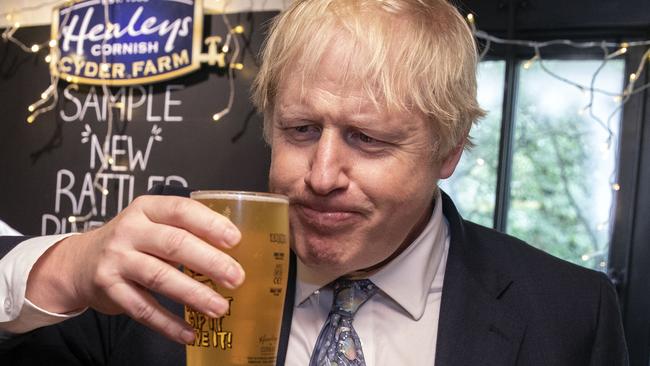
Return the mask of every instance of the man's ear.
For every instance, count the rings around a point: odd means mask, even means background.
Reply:
[[[456,168],[461,157],[464,149],[464,138],[462,143],[460,143],[449,152],[446,157],[441,160],[440,165],[440,170],[439,179],[445,179],[450,177]]]

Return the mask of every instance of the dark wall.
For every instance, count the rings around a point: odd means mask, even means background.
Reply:
[[[644,0],[500,0],[463,0],[461,8],[471,11],[478,16],[478,23],[481,29],[496,32],[503,32],[507,31],[509,7],[513,7],[516,14],[514,21],[515,28],[520,32],[570,30],[588,30],[596,28],[618,31],[622,29],[636,29],[647,30],[650,23],[650,1]]]
[[[262,41],[262,24],[274,14],[258,13],[253,15],[242,14],[230,16],[232,24],[244,24],[246,32],[242,38],[245,55],[245,69],[236,72],[234,105],[230,113],[218,122],[212,121],[212,115],[226,106],[229,92],[228,80],[223,71],[206,65],[199,71],[167,82],[138,87],[112,88],[112,94],[124,93],[126,105],[124,116],[119,109],[112,109],[115,117],[110,151],[114,154],[117,164],[128,167],[108,168],[99,183],[106,181],[109,194],[105,197],[90,184],[101,163],[101,149],[107,130],[102,87],[79,86],[79,90],[69,90],[70,97],[65,97],[63,91],[68,84],[60,81],[58,88],[61,97],[54,111],[41,115],[32,125],[26,122],[28,106],[40,98],[41,93],[49,84],[49,72],[43,54],[27,54],[11,43],[0,42],[0,218],[21,232],[32,234],[50,234],[75,230],[65,219],[70,215],[84,215],[91,211],[93,199],[99,212],[86,225],[96,225],[111,218],[134,197],[146,192],[151,182],[164,182],[202,189],[266,190],[270,152],[262,139],[261,129],[262,121],[249,101],[249,88],[256,71],[254,57]],[[29,45],[49,39],[49,27],[20,28],[15,37]],[[221,16],[206,17],[205,34],[226,35]],[[81,223],[77,230],[89,228]]]

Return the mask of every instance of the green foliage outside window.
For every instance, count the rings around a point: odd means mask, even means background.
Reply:
[[[590,98],[576,88],[552,78],[538,66],[533,65],[529,70],[520,69],[515,121],[512,171],[508,212],[507,232],[558,257],[595,269],[605,269],[608,255],[610,229],[609,220],[614,197],[611,188],[615,175],[615,156],[618,116],[612,119],[611,130],[614,135],[610,148],[605,150],[608,132],[586,113],[581,113]],[[465,218],[492,227],[501,118],[500,111],[494,114],[494,106],[484,107],[492,111],[472,134],[477,147],[465,155],[453,178],[442,185],[456,201]],[[598,61],[546,61],[544,66],[584,85],[589,85],[592,74],[599,65]],[[624,64],[620,61],[608,63],[600,73],[598,88],[618,92],[622,89]],[[604,121],[617,108],[617,102],[610,96],[598,95],[594,101],[594,113]],[[479,92],[503,93],[502,87],[480,85]],[[503,63],[481,66],[481,72],[503,69]]]

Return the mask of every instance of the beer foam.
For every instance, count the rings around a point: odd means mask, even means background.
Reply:
[[[258,192],[236,191],[214,191],[206,190],[204,191],[200,190],[198,191],[194,191],[189,194],[192,199],[241,199],[251,201],[255,201],[279,203],[289,204],[289,199],[285,195]]]

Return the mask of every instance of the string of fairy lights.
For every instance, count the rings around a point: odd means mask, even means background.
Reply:
[[[632,96],[641,92],[650,87],[650,83],[638,85],[647,63],[650,62],[650,40],[617,43],[605,41],[579,42],[563,39],[552,40],[541,42],[499,38],[477,28],[475,16],[469,13],[466,18],[476,38],[481,45],[480,58],[483,59],[489,52],[493,44],[508,45],[531,49],[533,55],[530,59],[523,61],[522,68],[528,70],[534,63],[538,63],[540,69],[552,77],[576,88],[589,96],[589,101],[578,113],[587,115],[607,132],[607,138],[603,145],[603,153],[610,150],[614,133],[612,127],[613,120]],[[599,48],[602,52],[601,63],[592,76],[590,84],[583,84],[560,75],[547,67],[542,52],[545,47],[566,46],[577,50]],[[233,27],[224,11],[220,13],[224,23],[229,30],[219,51],[224,56],[228,54],[227,76],[229,85],[229,94],[226,106],[211,116],[214,121],[219,121],[230,112],[234,102],[235,86],[234,82],[235,72],[243,69],[244,65],[239,60],[241,49],[238,37],[244,34],[244,27],[240,24]],[[51,7],[59,1],[50,1],[37,5],[7,12],[0,13],[0,17],[4,17],[10,25],[1,33],[2,40],[16,45],[24,52],[37,54],[46,49],[50,49],[44,60],[52,68],[57,67],[54,61],[59,59],[58,39],[50,39],[43,42],[27,45],[15,37],[15,33],[21,26],[16,15],[43,7]],[[598,76],[608,61],[624,57],[632,47],[647,47],[639,61],[635,71],[628,76],[624,88],[620,91],[604,90],[595,86]],[[54,109],[58,102],[58,89],[59,79],[56,73],[51,73],[49,86],[40,94],[41,98],[29,106],[27,122],[32,123],[41,115]],[[611,97],[619,105],[604,120],[594,112],[596,94]],[[112,132],[113,117],[112,108],[107,108],[107,131],[104,141],[103,149],[109,165],[116,164],[107,152]],[[94,187],[105,196],[110,193],[107,187],[99,184],[99,178],[108,166],[103,163],[95,174]],[[84,216],[69,216],[69,222],[82,222],[88,220],[97,213],[94,199],[92,210]],[[110,32],[111,26],[108,9],[108,2],[104,1],[104,32]],[[610,189],[618,192],[621,188],[615,178],[617,172],[613,172]],[[67,77],[67,88],[78,89],[77,78]],[[103,45],[109,37],[104,37],[101,50],[102,64],[107,64]],[[103,83],[102,88],[105,95],[110,95],[107,83]],[[111,106],[119,109],[125,107],[119,102],[115,101]],[[59,26],[61,30],[68,23],[65,17]],[[98,73],[103,78],[106,73]]]
[[[212,120],[218,121],[230,112],[234,99],[235,90],[234,77],[234,70],[243,70],[243,63],[237,62],[240,51],[239,39],[236,35],[244,33],[244,27],[240,25],[232,27],[226,15],[222,12],[222,18],[226,26],[229,31],[220,52],[226,53],[229,52],[231,43],[234,43],[234,50],[231,57],[231,63],[228,69],[229,96],[226,107],[213,115]],[[99,181],[108,167],[116,164],[110,154],[110,143],[113,132],[113,108],[107,108],[107,130],[102,148],[104,156],[107,156],[107,164],[101,164],[94,175],[93,186],[106,197],[110,192],[106,186],[99,183]],[[78,216],[72,215],[67,218],[70,223],[85,222],[97,215],[97,205],[95,200],[91,195],[91,209],[84,215]],[[103,2],[104,17],[104,21],[106,32],[110,32],[111,26],[109,15],[109,11],[108,2]],[[104,52],[106,42],[109,37],[103,37],[101,50],[101,67],[108,67],[106,52]],[[108,83],[104,82],[101,84],[103,95],[107,96],[111,95],[108,87]],[[115,102],[112,107],[124,108],[124,105],[120,102]],[[103,80],[108,73],[106,69],[105,72],[98,73]],[[76,88],[77,84],[73,83],[68,85]]]
[[[227,77],[229,86],[227,104],[223,109],[213,114],[212,119],[218,121],[225,117],[230,112],[234,102],[235,90],[235,71],[243,70],[244,64],[239,61],[240,51],[240,43],[238,38],[245,32],[244,26],[240,24],[233,27],[226,14],[225,4],[221,11],[221,17],[228,30],[225,41],[221,47],[220,52],[225,60],[226,54],[230,54],[227,69]],[[20,22],[16,20],[17,14],[38,9],[45,6],[52,6],[59,1],[53,1],[0,14],[11,24],[3,32],[1,36],[3,41],[15,44],[24,52],[37,54],[48,46],[50,50],[43,60],[49,65],[51,69],[58,66],[52,60],[59,60],[60,52],[58,46],[59,40],[54,38],[42,43],[36,43],[29,46],[15,37],[15,33],[21,26]],[[101,177],[108,168],[116,163],[110,155],[110,143],[113,132],[113,108],[125,108],[122,102],[108,100],[110,104],[106,114],[107,130],[102,146],[103,153],[107,158],[107,164],[101,164],[94,174],[93,185],[102,195],[107,196],[111,193],[107,186],[100,184]],[[40,99],[29,106],[27,122],[31,124],[41,115],[55,108],[59,99],[58,86],[60,80],[58,72],[50,72],[50,84],[41,94]],[[103,11],[104,35],[101,46],[101,68],[108,68],[107,56],[105,49],[106,42],[111,37],[106,36],[114,27],[110,20],[109,13],[109,2],[103,1]],[[91,209],[85,215],[72,215],[67,218],[70,223],[79,223],[88,221],[97,214],[97,206],[95,198],[91,197]],[[78,90],[78,78],[69,75],[65,80],[68,84],[65,89]],[[68,24],[70,12],[67,12],[61,22],[58,34],[62,34],[61,30]],[[102,82],[101,86],[103,94],[107,96],[111,95],[107,82]],[[98,73],[102,80],[106,80],[107,70]],[[73,1],[68,1],[63,5],[68,6],[73,4]],[[84,57],[75,53],[74,58]]]
[[[485,57],[493,44],[509,45],[529,48],[534,51],[533,57],[525,61],[522,66],[526,71],[537,61],[542,70],[552,77],[575,87],[581,92],[589,94],[589,103],[580,110],[580,114],[588,113],[591,118],[607,131],[608,138],[606,143],[609,149],[613,135],[611,125],[612,119],[618,114],[623,106],[632,96],[641,92],[650,87],[650,82],[639,86],[636,85],[647,64],[650,60],[650,48],[648,48],[640,59],[635,72],[629,75],[627,84],[621,92],[604,90],[595,87],[598,75],[609,61],[626,54],[631,47],[650,47],[650,40],[617,43],[604,41],[596,42],[578,42],[566,39],[562,39],[539,42],[524,40],[513,40],[500,38],[489,34],[476,28],[474,14],[467,14],[467,20],[471,27],[476,38],[485,42],[483,49],[480,54],[480,60]],[[584,85],[559,75],[547,67],[541,54],[541,49],[560,45],[579,49],[601,48],[602,52],[601,63],[592,76],[590,85]],[[620,105],[608,117],[605,122],[593,112],[594,94],[603,94],[614,98]],[[613,184],[613,190],[619,190],[620,186]]]
[[[601,149],[603,153],[609,152],[612,146],[614,135],[612,124],[630,98],[634,95],[642,92],[650,87],[650,82],[639,85],[640,80],[648,62],[650,62],[650,40],[623,42],[597,41],[581,42],[565,39],[558,39],[541,42],[526,40],[499,38],[477,28],[475,16],[471,13],[465,16],[477,40],[483,47],[479,54],[481,61],[488,54],[493,44],[515,46],[533,51],[533,56],[521,64],[522,68],[527,71],[537,62],[540,69],[553,78],[574,87],[580,92],[588,96],[588,103],[576,112],[580,115],[587,115],[598,125],[604,129],[607,135]],[[546,64],[541,52],[544,48],[558,46],[570,47],[578,50],[585,49],[599,49],[602,53],[599,65],[593,73],[589,84],[583,84],[560,75],[552,70]],[[625,84],[621,91],[604,90],[595,86],[599,75],[609,61],[619,58],[627,54],[633,47],[646,48],[639,60],[635,71],[629,74]],[[596,94],[612,97],[617,106],[609,114],[605,120],[594,112]],[[616,165],[610,175],[610,187],[613,192],[617,192],[622,188],[617,180],[617,169]],[[605,229],[610,222],[614,213],[613,205],[609,213],[609,220],[596,224],[596,230],[601,231]],[[581,260],[586,261],[603,255],[602,251],[595,251],[581,255]],[[599,261],[598,266],[604,269],[607,264],[604,259]],[[614,160],[618,161],[619,148],[615,148],[614,153]]]

